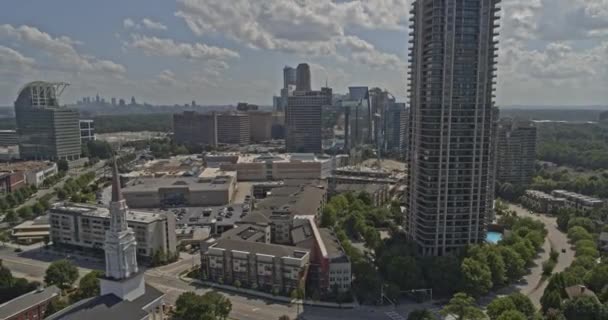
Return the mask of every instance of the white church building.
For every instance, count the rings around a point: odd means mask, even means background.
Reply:
[[[100,295],[80,301],[52,315],[45,319],[78,320],[84,319],[91,320],[123,319],[144,320],[163,320],[163,304],[164,294],[153,287],[145,284],[143,272],[139,270],[136,258],[136,241],[134,231],[127,226],[127,206],[122,194],[117,167],[114,164],[112,188],[112,199],[110,205],[110,229],[106,231],[104,248],[105,252],[105,276],[100,279]]]

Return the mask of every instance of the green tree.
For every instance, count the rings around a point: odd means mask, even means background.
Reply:
[[[407,320],[436,320],[436,318],[431,311],[430,311],[426,309],[422,309],[418,310],[415,310],[411,312],[408,316]]]
[[[485,314],[480,309],[476,307],[474,298],[471,297],[464,293],[457,293],[449,302],[440,312],[444,316],[450,316],[458,320],[482,320],[486,319]]]
[[[608,265],[603,264],[597,266],[592,270],[586,274],[585,279],[585,284],[595,292],[601,292],[608,284]]]
[[[166,255],[163,249],[162,248],[158,250],[157,250],[153,253],[152,260],[152,265],[155,266],[159,266],[165,264],[167,260]]]
[[[532,319],[536,313],[536,309],[533,303],[530,298],[520,292],[516,292],[509,295],[509,297],[515,306],[518,311],[524,314],[527,318]]]
[[[32,206],[32,210],[34,214],[38,216],[44,213],[45,209],[43,205],[39,202],[37,202]]]
[[[323,212],[321,218],[321,226],[325,228],[330,228],[334,226],[337,220],[337,214],[335,209],[333,205],[326,205],[323,210]]]
[[[498,286],[502,285],[507,282],[506,269],[506,265],[499,250],[494,247],[488,247],[486,255],[487,264],[491,272],[492,278],[492,282],[494,286]]]
[[[300,300],[304,298],[305,294],[304,290],[301,288],[299,287],[295,289],[290,293],[290,297],[292,300],[296,305],[296,315],[298,318],[300,313],[299,311],[300,303],[297,303],[299,302],[295,300]]]
[[[13,286],[15,280],[13,276],[11,271],[0,263],[0,288],[9,288]]]
[[[540,300],[542,308],[543,311],[546,312],[551,309],[553,309],[560,310],[561,308],[562,299],[560,294],[559,291],[555,290],[549,290],[549,291],[546,289],[543,295]]]
[[[21,189],[16,190],[18,191],[13,192],[14,197],[17,204],[22,204],[25,199],[25,197]]]
[[[23,206],[16,211],[23,220],[28,220],[32,218],[33,217],[32,208],[29,206]]]
[[[176,320],[213,320],[214,310],[214,306],[200,296],[192,292],[186,292],[181,294],[176,301],[176,307],[173,315]]]
[[[388,262],[387,269],[387,278],[399,285],[402,290],[420,289],[424,283],[424,279],[422,271],[415,258],[411,256],[398,256],[393,258]]]
[[[55,261],[47,268],[45,276],[45,282],[49,285],[55,285],[62,289],[66,289],[72,286],[78,277],[78,271],[77,267],[67,260],[59,260]]]
[[[358,197],[357,198],[361,200],[365,205],[370,206],[372,205],[372,199],[369,193],[365,192],[366,191],[361,191],[358,195]]]
[[[561,310],[555,309],[549,309],[545,314],[545,320],[566,320]]]
[[[52,299],[48,305],[47,305],[44,316],[45,318],[50,316],[55,313],[60,311],[65,308],[69,305],[68,301],[62,298],[55,298],[57,299]]]
[[[0,247],[4,247],[6,242],[9,242],[10,238],[7,232],[0,231]]]
[[[591,233],[595,232],[595,224],[591,219],[584,217],[575,217],[568,220],[568,229],[570,229],[576,226],[579,226]]]
[[[10,223],[14,223],[14,222],[18,221],[18,216],[15,210],[8,210],[6,213],[4,218],[6,222]]]
[[[498,320],[527,320],[528,318],[522,313],[516,310],[508,310],[500,315],[497,319]]]
[[[593,248],[595,249],[597,245],[596,244],[594,241],[585,239],[586,240],[580,240],[575,243],[575,246],[576,250],[580,250],[584,248]]]
[[[60,172],[67,172],[69,169],[69,164],[66,159],[62,159],[58,161],[57,162],[57,167]]]
[[[499,250],[505,264],[505,274],[508,279],[512,281],[516,280],[522,277],[525,273],[525,261],[513,248],[505,246],[500,246]]]
[[[99,283],[99,278],[103,275],[101,271],[93,270],[80,279],[79,284],[79,289],[78,293],[81,300],[82,299],[99,295],[100,290]]]
[[[586,296],[582,296],[580,297],[566,301],[564,305],[563,312],[567,320],[590,320],[607,319],[603,317],[603,313],[602,307],[599,303],[594,297]]]
[[[575,243],[581,240],[593,240],[593,236],[584,228],[579,226],[574,226],[568,230],[568,237]]]
[[[64,188],[62,188],[57,190],[57,198],[60,200],[65,200],[68,196],[68,194]]]
[[[33,290],[39,285],[37,282],[29,282],[22,278],[14,278],[10,270],[1,264],[1,259],[0,262],[0,304]]]
[[[211,302],[215,306],[214,311],[215,317],[218,319],[227,319],[232,309],[232,305],[229,299],[223,295],[219,293],[211,291],[203,295],[203,299]]]
[[[113,152],[111,145],[108,142],[100,140],[88,141],[86,145],[87,152],[89,155],[88,157],[103,159],[108,159],[112,156]]]
[[[435,257],[427,258],[422,268],[424,276],[428,283],[427,285],[431,287],[435,293],[442,295],[451,295],[462,288],[462,276],[460,259],[458,257],[450,256],[444,256],[440,257]]]
[[[507,296],[508,297],[501,297],[493,300],[487,307],[486,313],[491,320],[497,320],[501,315],[507,311],[513,310],[517,310],[516,306],[511,298]]]
[[[9,208],[10,208],[14,207],[17,203],[17,201],[12,193],[9,193],[5,198],[5,199],[7,203]]]
[[[485,294],[493,287],[492,280],[492,275],[490,270],[488,266],[476,260],[469,258],[465,258],[462,263],[462,273],[466,291],[473,296],[480,296]]]

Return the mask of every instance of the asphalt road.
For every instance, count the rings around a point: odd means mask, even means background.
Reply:
[[[543,246],[543,251],[534,261],[535,265],[524,279],[525,284],[517,285],[517,289],[522,293],[528,296],[537,307],[540,307],[540,300],[549,281],[542,281],[542,263],[549,259],[551,248],[560,253],[558,260],[553,272],[556,273],[563,271],[574,262],[575,253],[568,241],[567,235],[559,230],[558,231],[556,218],[542,214],[533,214],[523,207],[513,204],[509,204],[509,208],[517,213],[518,216],[527,217],[531,217],[544,223],[548,233]],[[564,248],[566,252],[561,252]]]
[[[394,307],[362,307],[355,309],[336,309],[328,308],[292,305],[240,294],[236,294],[225,291],[219,291],[230,299],[232,303],[231,318],[247,320],[268,320],[277,319],[282,315],[287,315],[294,319],[298,310],[302,319],[313,320],[347,319],[360,320],[405,320],[408,313],[415,309],[428,308],[437,310],[437,306],[412,304]],[[173,304],[181,293],[191,291],[201,294],[214,290],[195,283],[186,283],[178,278],[180,273],[199,263],[199,255],[182,254],[181,259],[177,262],[170,265],[145,270],[145,278],[147,283],[166,293],[167,302]],[[66,258],[65,254],[55,253],[33,246],[21,253],[15,253],[11,247],[0,248],[0,258],[5,266],[9,268],[16,277],[24,277],[31,281],[43,281],[45,272],[51,262],[59,259]],[[79,267],[79,272],[81,277],[94,269],[103,270],[104,266],[102,261],[89,258],[70,255],[69,259]]]
[[[16,209],[20,208],[24,206],[30,206],[35,204],[38,200],[46,195],[54,192],[56,188],[62,188],[68,178],[75,178],[81,175],[95,170],[98,177],[102,172],[105,165],[105,161],[101,161],[89,168],[85,168],[69,172],[66,176],[53,186],[49,188],[45,189],[39,189],[36,194],[31,197],[21,205],[16,208]],[[51,200],[56,200],[55,198]]]

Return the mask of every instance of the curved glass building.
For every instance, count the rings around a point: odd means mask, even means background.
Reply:
[[[59,106],[58,97],[68,84],[38,81],[29,83],[21,89],[15,102],[15,112],[17,128],[17,132],[21,158],[27,160],[57,160],[64,159],[70,161],[80,159],[81,147],[79,120],[79,113],[75,110]]]

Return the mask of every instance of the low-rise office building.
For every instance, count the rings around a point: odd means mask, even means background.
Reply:
[[[61,295],[61,290],[55,286],[50,286],[43,289],[36,290],[19,296],[0,305],[0,319],[7,320],[33,320],[44,319],[46,310],[48,306],[54,299],[58,299]]]
[[[0,164],[0,171],[9,172],[22,172],[25,176],[25,180],[28,185],[32,185],[38,187],[40,187],[46,179],[58,173],[58,168],[55,162],[36,161],[23,161],[19,162]]]
[[[234,192],[236,188],[236,179],[232,176],[219,176],[208,179],[195,177],[147,178],[140,178],[136,180],[123,189],[123,194],[129,206],[133,208],[154,208],[181,205],[180,206],[202,207],[205,206],[217,206],[231,203]]]
[[[47,242],[50,238],[50,228],[49,217],[45,215],[46,216],[40,216],[33,220],[24,221],[24,222],[12,228],[11,236],[15,242],[23,244],[29,244],[39,242]]]
[[[7,193],[11,193],[25,186],[26,186],[26,178],[24,172],[0,172],[0,193],[6,194]]]
[[[200,245],[201,241],[207,240],[211,235],[211,229],[208,227],[187,226],[182,228],[178,227],[175,232],[176,232],[176,239],[179,244],[184,245],[196,245],[196,246]]]
[[[311,251],[310,265],[307,280],[308,287],[314,290],[319,290],[319,294],[325,295],[337,292],[346,292],[350,291],[352,279],[351,263],[335,234],[330,229],[324,228],[317,228],[314,220],[307,217],[296,217],[294,226],[291,230],[291,235],[294,246],[305,248]]]
[[[551,192],[553,196],[566,199],[566,206],[573,209],[585,211],[603,207],[605,203],[600,199],[564,190],[555,190]]]
[[[530,209],[538,212],[547,213],[555,213],[561,208],[566,207],[566,199],[564,198],[554,196],[541,191],[535,190],[526,190],[524,194],[521,199],[523,205]]]
[[[105,234],[110,226],[110,213],[108,208],[87,205],[66,203],[56,205],[49,210],[51,230],[51,240],[54,245],[73,247],[84,250],[102,250],[105,239]],[[175,217],[172,213],[158,213],[139,211],[129,209],[127,213],[127,224],[135,232],[137,244],[137,255],[146,258],[152,257],[155,252],[161,250],[167,254],[176,252]]]
[[[209,207],[187,207],[176,209],[174,209],[177,218],[176,222],[177,226],[181,228],[190,226],[191,227],[209,227],[211,234],[221,234],[231,229],[247,215],[251,212],[249,204],[230,204],[232,205]]]
[[[273,189],[272,194],[265,199],[257,203],[254,211],[267,217],[271,223],[272,243],[287,244],[292,242],[290,231],[293,226],[295,216],[306,216],[310,217],[316,221],[319,219],[327,199],[327,186],[323,181],[301,182],[297,182],[293,181],[279,188]]]
[[[287,294],[293,290],[304,286],[305,284],[310,255],[309,251],[303,248],[265,243],[253,241],[229,239],[222,239],[210,245],[201,245],[201,266],[204,277],[211,281],[233,285],[238,281],[242,286],[270,292],[275,290]]]
[[[220,168],[224,170],[237,172],[237,179],[240,181],[262,181],[292,179],[323,179],[330,175],[335,166],[335,158],[327,156],[317,156],[313,154],[276,154],[268,153],[266,154],[247,154],[239,155],[238,159],[230,158],[231,162],[224,162],[220,164]]]
[[[405,172],[394,172],[384,169],[380,169],[361,166],[347,166],[334,169],[332,173],[328,178],[328,185],[333,186],[340,184],[395,184],[402,183],[406,176]]]

